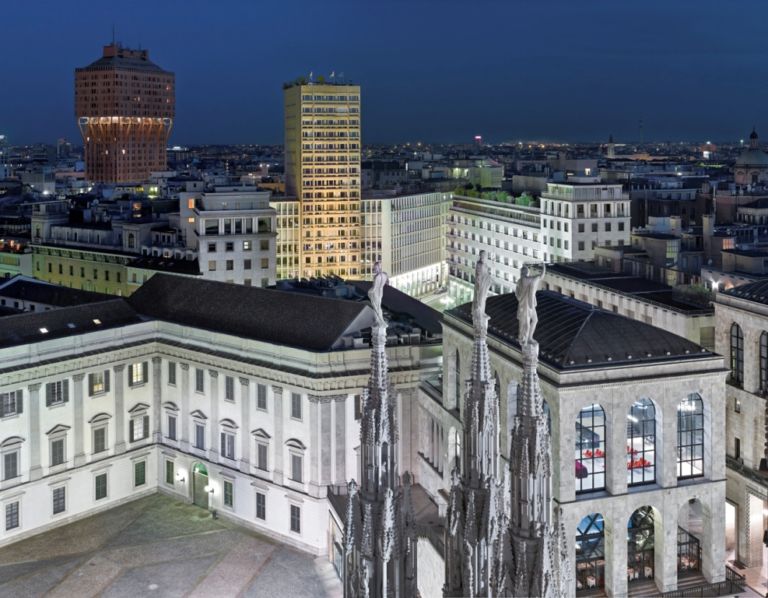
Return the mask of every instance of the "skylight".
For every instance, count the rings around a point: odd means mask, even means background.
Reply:
[[[47,334],[48,333],[48,329],[44,327],[42,327],[38,330],[43,334]]]

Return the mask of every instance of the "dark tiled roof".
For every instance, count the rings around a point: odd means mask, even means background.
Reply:
[[[112,298],[112,296],[99,293],[75,289],[43,282],[20,278],[12,280],[0,289],[0,296],[8,298],[61,307],[71,306],[108,300]]]
[[[101,329],[118,327],[143,321],[141,317],[123,298],[113,298],[107,301],[69,307],[41,312],[30,312],[4,317],[0,325],[0,347],[14,346],[94,331]]]
[[[197,275],[201,275],[198,258],[192,260],[180,258],[171,258],[160,256],[142,256],[128,262],[128,267],[170,272],[180,274]]]
[[[713,354],[690,341],[661,329],[592,306],[551,291],[540,291],[537,295],[538,324],[534,337],[539,342],[541,360],[561,370],[625,365],[629,363],[650,363]],[[490,316],[489,333],[509,345],[517,347],[518,324],[516,315],[518,303],[514,293],[489,297],[486,306],[486,313]],[[448,313],[468,323],[472,321],[470,302],[452,310]]]
[[[442,317],[441,313],[418,300],[413,298],[388,284],[384,289],[382,300],[382,307],[392,315],[392,319],[396,319],[398,315],[410,316],[414,319],[414,323],[432,334],[442,334]],[[370,281],[353,281],[354,286],[362,293],[366,295],[372,284]]]
[[[364,311],[370,309],[366,304],[212,281],[162,274],[156,274],[140,287],[128,300],[135,310],[149,317],[198,328],[281,345],[293,346],[314,351],[332,350],[345,332]]]
[[[768,305],[768,278],[738,286],[720,293],[732,296],[758,303]]]

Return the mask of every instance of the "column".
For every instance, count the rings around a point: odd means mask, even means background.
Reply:
[[[327,485],[331,483],[332,445],[332,430],[331,426],[332,398],[322,398],[319,405],[320,411],[320,476],[319,481],[320,485]]]
[[[556,431],[553,437],[553,449],[558,451],[558,461],[553,458],[553,462],[570,463],[574,461],[575,449],[576,444],[575,431],[576,414],[578,411],[571,400],[562,399],[557,406],[559,410],[557,419],[553,418],[553,431],[558,429],[555,424],[559,422],[559,438]],[[575,501],[575,474],[574,467],[564,467],[562,468],[554,468],[553,475],[553,486],[560,488],[555,495],[561,503],[571,502]]]
[[[677,589],[677,545],[678,513],[677,504],[669,500],[664,503],[662,514],[654,508],[654,576],[657,587],[661,593]]]
[[[273,386],[274,410],[274,459],[273,480],[275,484],[282,485],[283,481],[283,458],[284,454],[283,423],[283,387]]]
[[[397,444],[399,452],[398,470],[400,474],[406,471],[414,471],[413,460],[412,461],[413,454],[411,440],[412,439],[411,428],[414,406],[416,403],[415,392],[413,388],[397,393],[398,408],[397,421],[399,429],[399,440]],[[436,445],[440,444],[436,438]]]
[[[627,575],[627,561],[628,557],[627,542],[627,520],[614,520],[614,515],[607,513],[603,513],[605,529],[604,534],[606,564],[605,565],[605,589],[608,596],[617,597],[627,597],[628,580]]]
[[[240,425],[241,435],[241,454],[239,466],[240,471],[250,474],[250,449],[251,445],[250,424],[250,407],[252,399],[250,392],[249,379],[241,376],[239,380],[241,387],[241,421]]]
[[[313,496],[319,496],[319,454],[321,449],[319,439],[320,428],[319,411],[319,397],[309,395],[309,414],[308,418],[309,430],[309,444],[308,449],[310,465],[309,470],[309,493]]]
[[[29,424],[30,456],[30,471],[29,476],[31,482],[42,477],[42,469],[40,459],[40,406],[41,400],[40,393],[41,383],[35,383],[28,386],[29,394]]]
[[[655,403],[657,424],[656,457],[657,468],[656,480],[662,488],[674,488],[677,484],[677,409],[678,403],[670,397],[664,397],[665,401]]]
[[[707,501],[702,500],[703,529],[701,549],[702,557],[702,572],[707,582],[714,583],[725,580],[725,543],[723,539],[723,523],[725,519],[725,481],[716,484]],[[755,496],[756,513],[752,516],[760,518],[760,523],[762,528],[762,514],[763,500]],[[760,563],[762,565],[762,545],[759,549]]]
[[[627,493],[627,465],[626,442],[626,418],[627,410],[621,402],[617,401],[608,407],[604,406],[607,426],[606,431],[606,490],[612,495],[617,496]]]
[[[189,394],[189,370],[190,368],[188,363],[180,363],[181,375],[181,392],[180,425],[180,439],[179,446],[182,451],[189,452],[190,446],[190,417]]]
[[[114,365],[114,386],[115,408],[115,438],[114,453],[119,454],[126,452],[126,442],[125,437],[126,433],[125,426],[124,390],[124,378],[125,364]]]
[[[161,414],[162,392],[162,359],[158,356],[152,357],[152,384],[153,390],[152,397],[153,401],[152,406],[152,437],[154,443],[162,443],[162,421]]]
[[[218,372],[214,370],[209,370],[210,384],[210,411],[211,415],[210,428],[210,439],[208,455],[210,461],[217,463],[219,459],[219,453],[218,449],[220,444],[219,431],[219,387]]]
[[[84,407],[83,403],[84,387],[84,374],[80,373],[73,375],[73,383],[74,387],[73,392],[74,424],[73,428],[74,444],[74,454],[73,463],[74,467],[78,467],[87,461],[84,450]]]
[[[346,464],[346,402],[347,396],[342,396],[336,397],[333,403],[334,407],[335,425],[336,430],[335,435],[335,483],[339,485],[344,485],[347,483]]]

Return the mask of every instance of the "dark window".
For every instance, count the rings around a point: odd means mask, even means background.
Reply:
[[[195,448],[202,450],[206,449],[205,448],[205,425],[197,423],[195,425]]]
[[[107,497],[107,473],[96,475],[95,480],[95,500],[99,500]]]
[[[734,456],[736,459],[740,459],[740,438],[736,437],[734,440],[735,447],[734,448]]]
[[[302,420],[302,404],[301,395],[297,393],[292,393],[291,412],[291,418]]]
[[[576,459],[575,463],[576,493],[605,489],[605,463],[606,459],[605,446],[606,426],[604,409],[598,404],[593,404],[582,409],[577,417],[576,426]]]
[[[298,482],[302,482],[302,457],[299,455],[291,455],[291,480]]]
[[[13,479],[19,475],[19,451],[17,450],[3,454],[3,480]]]
[[[258,441],[257,445],[257,468],[266,471],[268,470],[268,448],[266,444],[259,442]]]
[[[53,514],[57,514],[65,511],[66,507],[66,491],[65,487],[59,487],[54,489],[53,488],[52,498]]]
[[[256,517],[260,519],[265,520],[266,516],[265,511],[265,494],[258,492],[256,494]]]
[[[134,464],[134,486],[143,486],[146,482],[146,461],[141,461]]]
[[[107,449],[106,442],[106,436],[107,430],[106,426],[102,426],[93,430],[93,453],[99,453],[104,451]]]
[[[170,485],[174,485],[175,480],[174,463],[173,461],[167,460],[165,463],[165,480],[166,484]]]
[[[234,434],[227,432],[221,432],[220,436],[221,452],[222,457],[233,460],[235,457],[234,450],[235,438]]]
[[[19,502],[18,501],[14,502],[5,504],[5,527],[6,531],[19,527]]]
[[[738,324],[733,323],[731,327],[730,336],[730,358],[731,382],[738,386],[742,386],[744,379],[744,372],[743,368],[744,360],[744,341],[742,329]]]
[[[300,533],[301,529],[301,512],[299,507],[295,505],[291,505],[290,510],[290,528],[292,532]]]
[[[203,393],[204,391],[204,370],[196,367],[195,374],[195,388],[196,392]]]
[[[678,456],[677,460],[678,466],[678,479],[683,479],[704,476],[704,423],[703,402],[699,395],[694,393],[684,400],[678,405],[677,444]]]
[[[176,385],[176,362],[168,362],[168,385]]]
[[[257,408],[263,410],[267,410],[267,390],[266,385],[258,384],[257,387]]]
[[[225,376],[225,399],[231,401],[235,401],[235,389],[234,378],[230,376]]]
[[[233,507],[233,483],[229,481],[224,481],[224,505],[228,507]]]
[[[51,452],[51,465],[54,466],[59,465],[64,463],[65,459],[65,439],[61,438],[59,439],[51,440],[50,448]]]
[[[768,390],[768,332],[761,332],[759,351],[759,388],[762,390]]]
[[[168,415],[168,438],[171,440],[177,440],[176,431],[176,416],[172,415]]]
[[[650,399],[641,399],[633,404],[627,417],[627,452],[628,486],[655,482],[655,407]]]

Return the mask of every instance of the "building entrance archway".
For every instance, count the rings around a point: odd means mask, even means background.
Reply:
[[[206,489],[209,483],[208,473],[204,464],[200,463],[195,463],[192,469],[192,498],[194,504],[203,508],[208,509],[209,505],[209,494]]]

